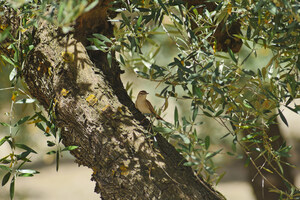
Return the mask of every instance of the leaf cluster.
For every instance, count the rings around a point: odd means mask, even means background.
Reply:
[[[295,104],[293,100],[300,97],[299,92],[299,37],[299,4],[295,1],[216,1],[216,9],[212,11],[207,10],[203,5],[188,7],[184,1],[134,1],[128,2],[122,1],[123,9],[119,10],[121,16],[119,29],[115,34],[115,41],[121,41],[120,56],[120,63],[125,66],[133,66],[134,70],[140,77],[158,82],[165,85],[158,96],[164,98],[167,103],[168,98],[185,99],[190,102],[190,109],[193,116],[189,119],[179,117],[177,107],[174,111],[174,124],[164,124],[156,128],[157,132],[162,132],[166,137],[175,139],[176,147],[189,161],[186,165],[197,165],[200,170],[207,167],[205,160],[211,158],[207,152],[209,139],[199,137],[194,128],[187,129],[187,127],[195,127],[203,115],[214,119],[228,130],[226,137],[231,135],[234,149],[237,143],[246,154],[259,150],[267,163],[270,163],[275,160],[280,170],[285,163],[280,158],[291,156],[288,154],[290,147],[283,144],[279,149],[274,148],[273,144],[279,136],[269,137],[267,133],[268,128],[274,123],[277,116],[288,126],[288,122],[282,111],[284,107],[300,114],[299,105]],[[241,34],[232,36],[242,40],[248,54],[244,59],[239,53],[235,53],[230,49],[225,53],[216,52],[213,35],[219,23],[224,23],[226,29],[236,22],[240,23],[242,29]],[[156,60],[157,51],[150,50],[160,45],[150,39],[161,32],[157,30],[162,30],[173,41],[179,52],[168,65],[159,65]],[[266,66],[259,66],[247,67],[246,62],[252,57],[257,58],[257,50],[262,48],[269,49],[272,55]],[[288,198],[294,196],[274,187],[277,192],[282,192]],[[274,166],[271,172],[282,174],[283,170],[278,172]],[[203,6],[203,13],[198,13],[198,8]],[[294,185],[289,182],[291,190],[295,189]],[[248,158],[249,163],[257,158]],[[219,151],[209,154],[215,156]],[[282,175],[283,181],[287,180]]]

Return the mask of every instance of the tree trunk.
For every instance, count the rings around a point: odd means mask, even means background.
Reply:
[[[86,23],[92,15],[80,17],[77,23],[74,34],[63,35],[58,28],[52,26],[45,22],[40,23],[38,29],[34,31],[35,47],[31,53],[27,64],[24,68],[23,75],[31,94],[47,109],[52,108],[55,112],[57,124],[62,130],[63,145],[75,145],[79,147],[71,152],[75,157],[77,163],[93,169],[92,179],[96,182],[95,191],[101,194],[101,199],[185,199],[210,200],[225,199],[222,195],[217,192],[208,184],[195,174],[190,167],[183,166],[184,159],[160,134],[156,135],[157,147],[152,146],[151,126],[142,114],[136,110],[133,103],[124,89],[120,79],[121,71],[115,62],[109,67],[106,54],[92,52],[88,55],[83,44],[86,42],[85,38],[92,32],[96,30],[107,35],[111,34],[112,26],[105,21],[108,2],[102,0],[92,12],[101,13],[93,24]]]

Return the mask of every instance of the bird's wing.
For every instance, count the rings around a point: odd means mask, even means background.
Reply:
[[[157,119],[162,120],[163,120],[155,111],[151,103],[147,100],[146,101],[146,102],[148,106],[148,107],[151,112]]]
[[[148,106],[148,107],[152,114],[156,115],[156,113],[151,103],[147,100],[146,101],[146,102]]]

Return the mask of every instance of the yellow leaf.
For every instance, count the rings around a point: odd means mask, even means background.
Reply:
[[[22,28],[20,29],[21,33],[23,33],[25,32],[29,29],[24,28]]]
[[[64,62],[69,63],[74,61],[74,54],[70,52],[62,52],[61,55],[64,61]]]
[[[15,91],[16,92],[13,92],[11,99],[14,103],[16,99],[16,98],[18,95],[19,94]]]
[[[126,176],[129,174],[129,171],[123,171],[122,170],[121,175]]]
[[[128,168],[124,165],[121,165],[120,168],[121,171],[126,171],[127,169]]]
[[[214,41],[213,46],[213,50],[215,54],[217,49],[216,41]]]
[[[49,133],[50,129],[47,125],[45,132],[48,133]]]
[[[165,111],[168,107],[169,103],[168,102],[168,98],[165,98],[165,102],[163,111]]]
[[[233,109],[233,107],[229,107],[227,111],[226,110],[226,114],[230,113]]]
[[[104,112],[111,106],[109,104],[107,105],[103,108],[102,109],[103,113]]]
[[[162,154],[158,153],[156,154],[158,155],[163,159],[165,159]]]
[[[121,165],[120,167],[121,173],[121,175],[127,176],[129,173],[129,171],[127,167],[123,165]]]
[[[96,95],[93,94],[89,95],[86,99],[86,100],[89,104],[90,106],[94,106],[98,101],[98,99],[94,96]]]
[[[64,88],[61,90],[61,95],[64,96],[65,96],[70,92]]]
[[[14,93],[11,98],[11,100],[15,102],[16,96]]]
[[[51,68],[50,66],[48,69],[48,73],[50,77],[52,75]]]
[[[92,167],[93,173],[93,175],[97,174],[97,168],[96,167]]]
[[[264,167],[263,168],[264,170],[272,174],[273,174],[273,171],[270,170]]]
[[[8,24],[0,24],[0,28],[1,30],[5,30],[8,26]]]
[[[230,16],[232,12],[232,7],[230,5],[227,9],[227,12]]]

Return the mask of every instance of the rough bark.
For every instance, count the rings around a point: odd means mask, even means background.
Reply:
[[[101,199],[184,199],[211,200],[224,199],[221,195],[199,177],[196,176],[190,167],[183,166],[184,159],[161,135],[156,135],[157,147],[152,144],[150,125],[143,115],[135,109],[122,84],[119,76],[121,72],[114,61],[110,69],[105,54],[87,53],[83,44],[87,35],[96,29],[107,35],[111,32],[111,26],[102,18],[98,19],[99,23],[95,22],[89,31],[84,17],[78,20],[76,34],[62,35],[58,29],[46,23],[40,24],[34,35],[35,41],[35,47],[30,56],[27,64],[24,68],[23,75],[31,93],[47,110],[53,102],[58,125],[62,130],[63,143],[67,146],[74,145],[80,147],[72,152],[78,164],[86,166],[93,169],[92,179],[96,182],[95,191],[101,194]],[[99,13],[107,11],[107,2],[101,0],[97,8]],[[69,93],[62,93],[63,88]],[[93,95],[92,101],[87,99]],[[66,59],[67,54],[70,58]]]

